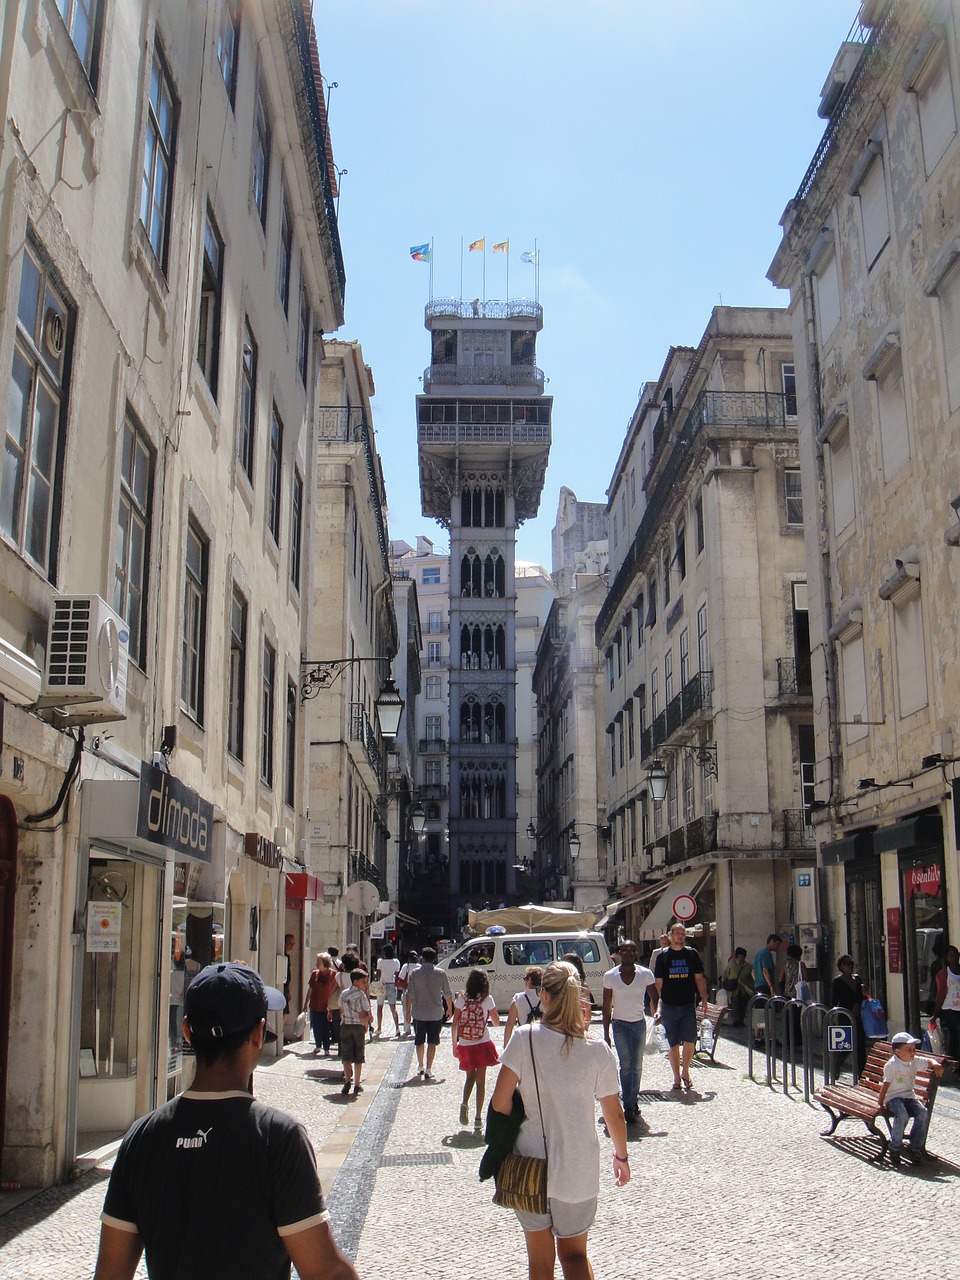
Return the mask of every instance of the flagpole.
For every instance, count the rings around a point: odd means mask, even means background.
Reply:
[[[535,267],[535,303],[539,306],[539,263],[538,242],[535,237],[534,263]]]
[[[429,300],[432,304],[434,295],[434,240],[431,236],[430,247],[429,278]]]
[[[462,307],[463,299],[463,247],[464,243],[463,236],[461,236],[460,241],[460,290],[459,299]]]
[[[506,300],[508,303],[510,298],[509,289],[509,259],[510,255],[509,244],[509,240],[508,240],[506,256]]]
[[[483,253],[482,268],[482,297],[484,304],[486,301],[485,269],[486,259],[486,238],[484,235],[482,255]]]

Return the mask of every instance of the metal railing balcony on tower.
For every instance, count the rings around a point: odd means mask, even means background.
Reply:
[[[423,380],[424,389],[428,390],[433,386],[536,386],[540,392],[544,387],[544,372],[534,365],[480,366],[475,367],[443,364],[430,366],[424,371]]]
[[[515,299],[507,301],[466,301],[462,299],[433,299],[425,306],[425,320],[448,317],[454,318],[509,319],[533,319],[542,324],[542,308],[539,303],[528,299]]]

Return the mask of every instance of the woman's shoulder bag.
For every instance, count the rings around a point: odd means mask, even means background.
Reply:
[[[494,1204],[524,1212],[543,1215],[548,1212],[547,1185],[547,1162],[545,1158],[523,1155],[512,1152],[503,1159],[495,1176],[496,1190],[493,1199]],[[534,1050],[535,1028],[531,1027],[529,1042],[542,1129],[546,1139]]]

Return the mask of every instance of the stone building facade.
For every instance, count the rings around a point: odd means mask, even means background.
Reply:
[[[851,951],[872,992],[884,1002],[893,1024],[920,1033],[932,1008],[932,976],[946,941],[960,931],[960,869],[957,856],[958,806],[960,511],[960,143],[960,37],[956,4],[869,0],[860,9],[860,28],[841,50],[824,88],[820,114],[828,119],[824,137],[782,221],[783,240],[768,274],[791,294],[790,315],[797,357],[798,418],[806,532],[816,732],[815,819],[822,867],[820,885],[832,967],[838,952]]]
[[[9,375],[0,523],[0,833],[0,1076],[3,1080],[2,1178],[40,1186],[70,1174],[78,1154],[112,1137],[184,1082],[179,1023],[185,981],[199,965],[222,954],[248,961],[273,981],[291,981],[291,999],[299,999],[302,938],[284,941],[318,884],[297,861],[305,812],[299,685],[306,599],[319,335],[341,324],[344,275],[335,216],[335,185],[309,4],[288,0],[257,4],[13,0],[0,18],[0,242],[0,364]]]
[[[603,764],[606,816],[611,828],[609,868],[617,888],[645,884],[623,908],[622,928],[642,941],[655,941],[681,893],[697,902],[693,921],[711,973],[738,944],[754,950],[773,927],[810,926],[808,959],[815,965],[813,902],[803,895],[815,856],[804,793],[813,759],[802,503],[799,480],[791,339],[785,313],[771,308],[716,308],[697,348],[671,347],[658,380],[644,385],[608,490],[610,589],[597,619],[596,641],[603,654]]]

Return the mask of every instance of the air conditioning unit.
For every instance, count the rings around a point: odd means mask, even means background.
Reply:
[[[67,723],[80,724],[125,719],[129,632],[126,624],[100,596],[63,596],[53,597],[49,623],[45,666],[40,705],[63,709]]]

